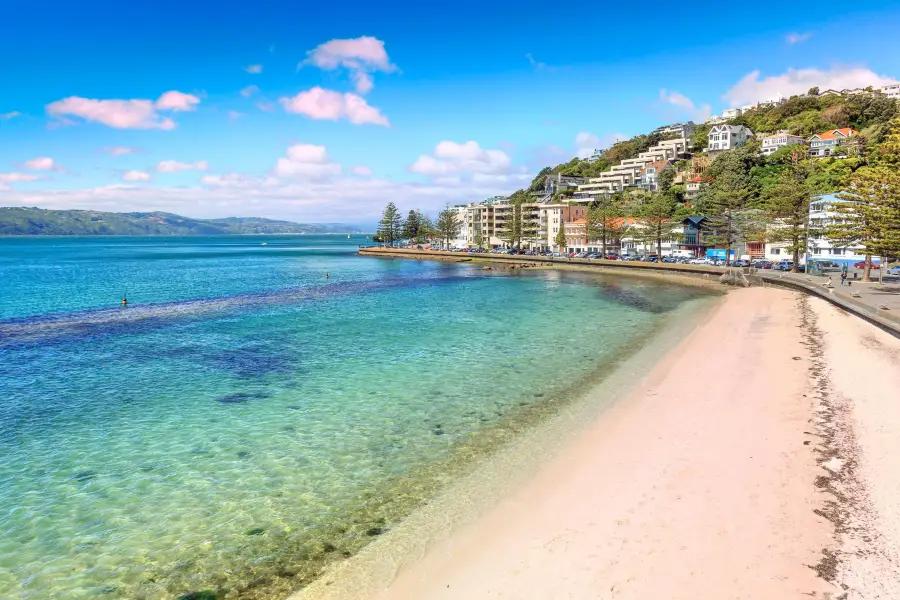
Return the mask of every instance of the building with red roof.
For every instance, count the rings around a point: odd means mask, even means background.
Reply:
[[[853,137],[857,136],[859,132],[851,128],[840,128],[827,131],[813,136],[809,138],[809,153],[811,157],[821,158],[844,153],[843,149]]]

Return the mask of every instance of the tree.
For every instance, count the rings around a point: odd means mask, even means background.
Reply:
[[[638,217],[641,227],[635,230],[636,238],[646,245],[655,245],[657,256],[662,258],[662,242],[673,237],[672,229],[674,224],[673,218],[679,206],[676,200],[669,194],[661,192],[655,192],[642,204]]]
[[[819,92],[820,92],[819,87],[813,87],[808,90],[807,95],[808,96],[818,96]]]
[[[473,238],[473,243],[475,247],[480,249],[484,247],[485,242],[481,227],[479,222],[475,227]]]
[[[808,160],[804,160],[799,157],[786,169],[780,172],[775,183],[767,188],[762,199],[764,212],[771,224],[766,234],[769,241],[786,243],[785,250],[792,254],[793,264],[792,272],[796,272],[800,259],[800,253],[806,249],[809,232],[808,218],[811,192],[807,183],[810,168]]]
[[[436,225],[436,229],[439,236],[443,243],[445,248],[450,248],[450,241],[458,236],[462,228],[462,223],[457,217],[457,213],[448,205],[439,213]]]
[[[604,258],[607,254],[607,246],[612,245],[617,245],[628,231],[625,217],[624,196],[620,194],[615,194],[609,197],[597,201],[586,213],[586,234],[585,239],[586,245],[592,240],[598,240],[601,245],[601,252]]]
[[[381,220],[379,222],[377,233],[384,243],[393,246],[395,241],[400,239],[402,231],[402,219],[398,210],[393,202],[389,202],[383,213]]]
[[[712,244],[724,246],[726,251],[726,264],[730,263],[731,250],[741,239],[752,239],[758,233],[760,212],[754,209],[753,202],[757,199],[756,183],[750,175],[751,167],[758,162],[758,143],[750,145],[744,146],[724,153],[714,160],[704,175],[709,182],[701,191],[697,203],[702,213],[708,219],[704,224],[705,239]]]
[[[407,218],[403,225],[402,233],[402,237],[419,242],[421,226],[421,215],[418,211],[410,210]]]
[[[567,241],[565,231],[565,223],[561,222],[559,225],[559,229],[555,237],[554,241],[556,244],[560,253],[567,251]]]
[[[676,175],[676,169],[670,165],[661,170],[658,177],[658,186],[660,191],[667,193],[672,186]]]
[[[828,208],[836,214],[825,227],[825,236],[839,247],[860,246],[865,256],[864,281],[870,281],[871,257],[879,253],[879,210],[880,182],[875,169],[863,167],[852,176],[851,190],[837,195],[841,201],[833,204]]]
[[[524,205],[528,202],[528,196],[523,190],[519,190],[510,196],[509,201],[511,212],[500,229],[500,237],[511,246],[521,249],[522,241],[528,241],[534,238],[538,230],[538,223],[531,211],[527,210]]]

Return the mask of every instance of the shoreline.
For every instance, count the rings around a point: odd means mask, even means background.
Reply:
[[[622,599],[769,598],[839,597],[867,599],[890,597],[900,586],[900,341],[828,303],[792,291],[751,288],[730,292],[709,311],[697,313],[690,325],[667,332],[669,343],[642,348],[586,396],[597,398],[612,386],[616,393],[587,411],[588,401],[555,421],[568,420],[568,434],[537,450],[531,465],[512,474],[496,470],[505,463],[493,458],[351,559],[333,566],[289,600],[404,600],[505,598],[523,600],[618,598]],[[523,437],[499,454],[533,448],[536,438]],[[702,356],[717,345],[728,352],[716,352],[713,368],[702,369]],[[491,471],[505,475],[503,486],[490,478]],[[882,377],[866,377],[870,364]],[[447,508],[462,504],[466,512],[455,513]]]
[[[348,600],[368,597],[393,580],[397,573],[414,565],[441,541],[493,509],[502,498],[534,477],[552,456],[556,455],[632,391],[639,381],[634,375],[647,365],[660,362],[711,313],[717,311],[723,300],[724,293],[686,302],[643,338],[636,349],[601,369],[553,416],[537,421],[497,450],[476,461],[467,472],[454,479],[434,497],[416,509],[395,527],[372,542],[352,557],[327,567],[320,576],[306,587],[289,596],[287,600]]]

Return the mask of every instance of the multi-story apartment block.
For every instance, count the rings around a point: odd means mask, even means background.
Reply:
[[[900,83],[893,83],[884,86],[880,89],[881,93],[890,98],[896,99],[900,99]]]
[[[734,108],[725,110],[722,114],[722,118],[728,120],[737,118],[741,116],[744,111],[740,108]]]
[[[817,196],[810,204],[809,215],[809,226],[811,234],[808,239],[808,260],[821,261],[830,261],[840,263],[853,263],[864,260],[865,257],[860,246],[856,245],[842,246],[824,236],[824,229],[842,216],[834,209],[835,205],[851,202],[839,198],[833,194]]]
[[[715,125],[711,129],[708,135],[708,150],[712,152],[728,150],[744,145],[753,135],[753,132],[748,128],[742,125]]]
[[[800,136],[790,134],[785,130],[779,130],[776,134],[762,137],[762,150],[763,154],[768,155],[786,146],[791,145],[806,144],[806,139]]]
[[[689,122],[677,123],[659,127],[653,130],[650,135],[655,134],[667,135],[674,134],[681,138],[689,139],[694,133],[696,129],[696,124],[692,121],[687,121]]]
[[[579,185],[574,195],[576,200],[587,201],[640,186],[643,180],[643,172],[647,165],[652,163],[669,162],[689,154],[691,142],[686,137],[663,141],[634,158],[621,161],[619,165],[615,165],[598,177],[589,179],[587,183]]]
[[[859,134],[859,132],[850,128],[840,128],[814,135],[809,138],[809,156],[821,158],[841,153],[853,137]]]

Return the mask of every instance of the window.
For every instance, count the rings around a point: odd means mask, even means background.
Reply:
[[[773,248],[770,252],[774,255],[780,255],[781,251],[781,249],[779,248]]]

